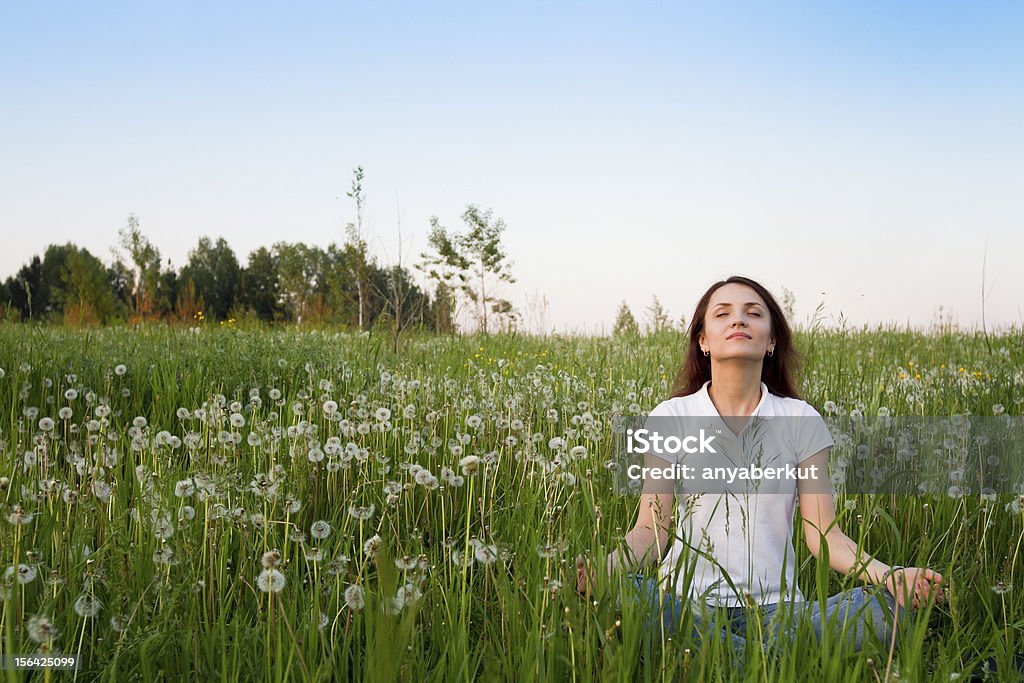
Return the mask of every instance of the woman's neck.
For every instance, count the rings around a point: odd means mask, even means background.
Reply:
[[[709,396],[721,416],[750,416],[761,401],[761,363],[739,363],[733,362],[719,366],[712,362],[712,382],[708,389]]]

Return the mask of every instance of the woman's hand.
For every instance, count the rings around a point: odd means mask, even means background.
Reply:
[[[585,596],[589,597],[593,590],[594,582],[594,575],[593,566],[588,563],[582,554],[577,556],[577,591],[581,593]]]
[[[940,574],[928,568],[905,567],[896,570],[886,579],[885,586],[895,598],[897,605],[905,608],[907,601],[911,601],[912,607],[916,609],[933,597],[937,603],[942,603],[944,599],[944,591],[940,585],[943,579]]]

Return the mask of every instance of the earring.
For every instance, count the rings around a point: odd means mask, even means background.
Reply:
[[[768,350],[767,354],[769,357],[773,356],[774,350],[774,348],[772,348]]]
[[[706,357],[710,355],[710,351],[708,349],[704,349],[703,352]]]

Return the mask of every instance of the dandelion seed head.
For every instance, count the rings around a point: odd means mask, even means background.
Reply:
[[[44,644],[50,643],[59,636],[59,631],[46,615],[33,615],[28,621],[27,629],[30,639],[37,643]]]
[[[317,520],[310,526],[310,533],[311,537],[320,540],[326,539],[331,534],[331,526],[326,520]]]
[[[280,593],[284,588],[286,583],[286,579],[283,573],[273,568],[269,568],[262,571],[257,577],[256,583],[259,590],[265,593]]]
[[[102,607],[101,601],[92,594],[82,593],[76,600],[73,606],[74,610],[80,617],[87,618],[93,618],[98,615]]]
[[[350,609],[354,611],[362,610],[365,606],[365,596],[363,588],[355,583],[347,587],[344,593],[344,597],[346,605]]]

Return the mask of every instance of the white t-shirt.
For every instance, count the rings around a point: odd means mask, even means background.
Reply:
[[[677,495],[679,514],[676,539],[660,566],[659,574],[667,586],[674,586],[677,595],[713,605],[744,606],[743,592],[749,592],[758,604],[773,604],[784,600],[802,602],[804,598],[796,582],[793,515],[798,493],[796,481],[783,482],[782,493],[763,494],[687,493],[685,484]],[[758,418],[797,417],[802,419],[782,421],[778,429],[769,430],[768,435],[776,442],[768,448],[777,454],[773,464],[790,463],[795,466],[834,443],[827,426],[817,411],[805,401],[771,394],[762,381],[760,402],[752,414]],[[665,400],[651,411],[650,417],[720,417],[708,393],[709,381],[697,393]],[[731,430],[725,428],[719,435],[720,440],[736,437]],[[672,463],[686,463],[684,454],[678,457],[664,456]],[[723,568],[736,586],[736,592],[723,577]],[[693,566],[692,581],[687,589],[688,565]],[[702,552],[686,552],[687,545]]]

